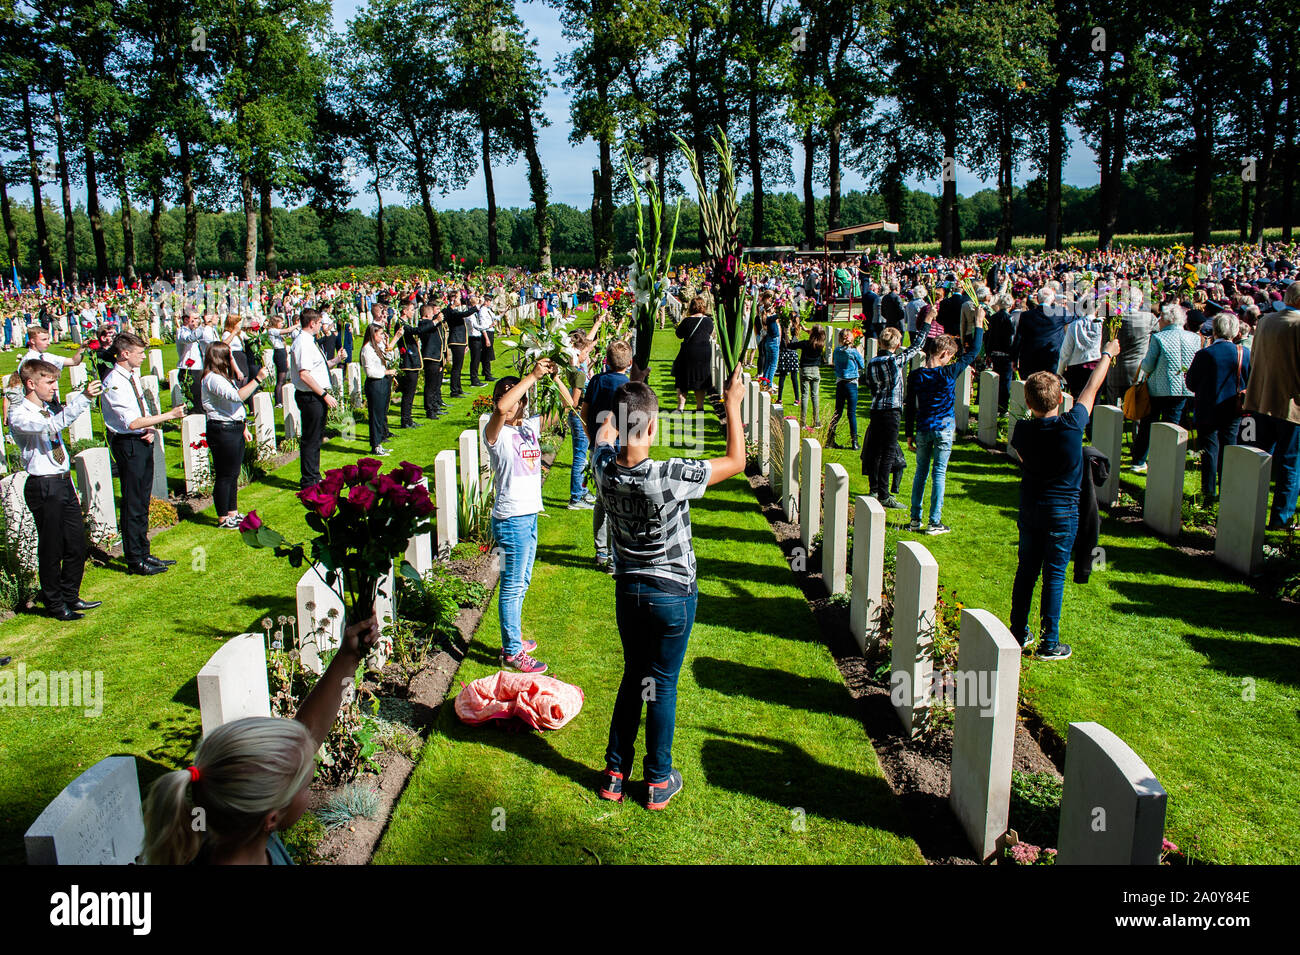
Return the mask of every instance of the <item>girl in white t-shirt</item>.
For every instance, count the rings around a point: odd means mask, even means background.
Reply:
[[[540,436],[547,424],[540,415],[528,415],[528,389],[558,370],[554,362],[543,358],[523,380],[511,375],[497,381],[493,391],[494,410],[485,428],[484,439],[488,448],[496,496],[491,516],[491,531],[500,553],[499,611],[502,647],[501,666],[526,673],[544,673],[548,667],[531,656],[537,642],[522,639],[522,604],[529,585],[537,546],[537,515],[543,508],[541,489],[542,475]],[[562,398],[572,411],[572,403],[566,388],[558,388]]]

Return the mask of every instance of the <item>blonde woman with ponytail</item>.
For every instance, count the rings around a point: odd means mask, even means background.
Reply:
[[[146,800],[144,861],[148,864],[175,865],[191,864],[238,865],[293,864],[278,834],[294,825],[306,809],[315,767],[315,755],[334,723],[342,705],[345,679],[351,677],[380,634],[375,617],[347,628],[334,658],[292,720],[254,716],[222,725],[205,736],[200,743],[192,767],[168,773],[155,781]]]

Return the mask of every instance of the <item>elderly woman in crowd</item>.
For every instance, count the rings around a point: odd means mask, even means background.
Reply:
[[[1201,345],[1199,335],[1186,330],[1186,311],[1178,304],[1167,304],[1162,310],[1158,331],[1151,336],[1149,346],[1139,368],[1148,384],[1150,399],[1150,411],[1138,424],[1132,449],[1133,471],[1141,473],[1146,472],[1151,428],[1158,421],[1180,424],[1190,394],[1185,375]]]

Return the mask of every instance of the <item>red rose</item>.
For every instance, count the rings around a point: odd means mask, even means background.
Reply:
[[[388,495],[389,500],[397,507],[403,507],[411,503],[412,494],[410,490],[400,484],[396,484],[394,488]]]
[[[435,504],[426,492],[423,496],[419,496],[412,492],[411,506],[417,515],[422,517],[432,513],[435,509]]]
[[[359,470],[361,481],[366,482],[373,480],[380,470],[382,464],[378,459],[372,458],[363,458],[358,461],[356,466]]]
[[[263,523],[254,509],[248,513],[240,524],[238,529],[241,531],[255,531],[261,527]]]
[[[418,483],[423,477],[423,469],[407,461],[402,461],[399,467],[390,472],[391,476],[397,480],[407,485],[413,485]]]
[[[195,364],[195,360],[192,358],[190,358],[185,361],[186,368],[191,367]]]
[[[364,484],[351,489],[347,499],[349,505],[363,512],[369,511],[377,499],[376,493]]]
[[[376,476],[370,483],[377,495],[381,496],[388,496],[398,489],[402,489],[404,486],[389,475],[381,475]]]
[[[346,465],[341,469],[343,480],[350,486],[354,486],[361,483],[360,474],[360,470],[357,465]]]

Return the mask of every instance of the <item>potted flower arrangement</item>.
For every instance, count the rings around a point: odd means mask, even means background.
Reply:
[[[349,625],[372,616],[378,589],[394,563],[402,557],[412,537],[430,530],[435,506],[424,483],[422,468],[407,462],[382,475],[380,460],[368,457],[346,466],[327,471],[320,483],[297,493],[307,511],[306,523],[317,535],[306,543],[287,543],[282,535],[263,523],[254,509],[238,526],[245,544],[256,549],[271,549],[297,569],[307,560],[325,569],[321,579],[343,599]],[[420,576],[408,562],[401,560],[399,573],[419,584]]]

